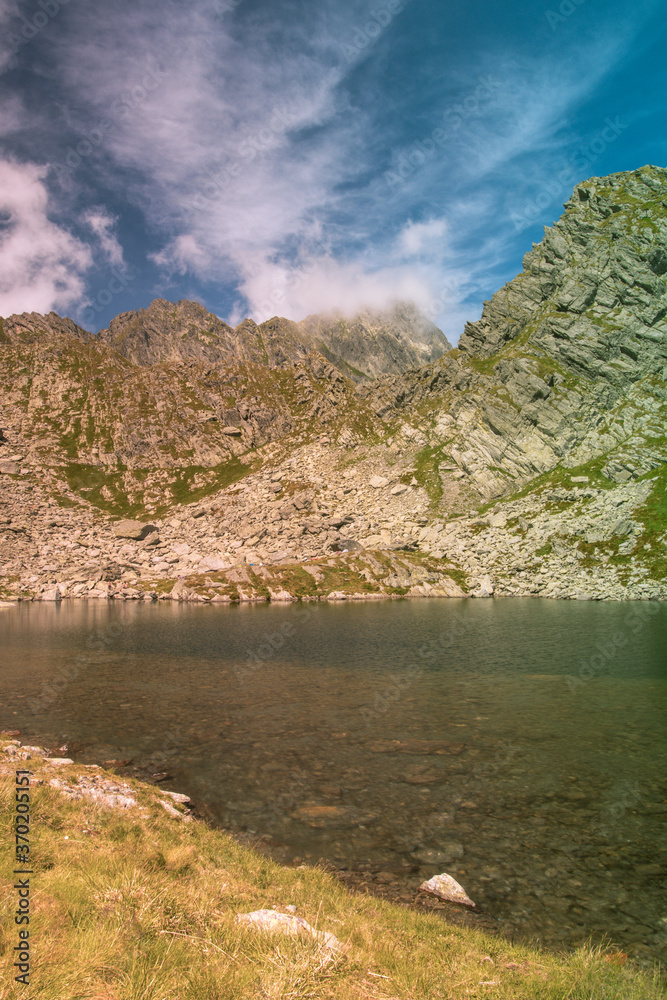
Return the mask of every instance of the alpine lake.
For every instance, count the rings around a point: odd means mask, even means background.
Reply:
[[[63,749],[78,762],[99,764],[189,795],[198,814],[286,864],[324,864],[354,889],[442,912],[442,918],[563,950],[590,940],[624,951],[643,964],[667,960],[667,606],[655,602],[603,603],[525,599],[487,600],[423,600],[227,606],[67,601],[60,604],[20,604],[0,611],[0,730],[21,730],[21,742]],[[419,893],[420,882],[444,871],[455,877],[478,906],[468,912]]]

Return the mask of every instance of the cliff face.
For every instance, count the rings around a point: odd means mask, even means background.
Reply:
[[[467,325],[457,350],[418,372],[379,381],[364,391],[376,412],[387,413],[427,407],[434,416],[435,432],[454,462],[488,498],[560,465],[570,468],[603,457],[610,474],[622,478],[644,474],[667,460],[662,438],[666,412],[667,318],[667,170],[647,166],[641,170],[587,181],[576,188],[562,218],[524,258],[524,271],[486,302],[480,322]]]
[[[621,388],[650,374],[662,378],[667,359],[667,171],[648,166],[643,170],[592,179],[578,185],[565,207],[564,215],[552,228],[546,228],[543,241],[524,256],[524,272],[493,296],[478,323],[467,325],[458,347],[471,355],[488,358],[513,345],[537,356],[545,355],[576,376],[603,380]]]
[[[191,357],[200,343],[191,337],[179,344],[167,334],[163,344],[156,336],[159,361],[151,363],[132,361],[101,340],[52,313],[45,317],[29,313],[4,320],[0,380],[4,432],[19,444],[30,464],[47,467],[83,464],[112,470],[145,469],[179,469],[193,466],[212,467],[270,442],[311,431],[314,419],[323,425],[344,423],[353,407],[353,421],[364,427],[366,408],[355,399],[352,384],[320,354],[304,355],[303,360],[285,367],[270,367],[253,360],[238,360],[231,349],[222,361]],[[142,354],[136,327],[129,335],[130,353]]]
[[[486,303],[480,322],[467,325],[457,350],[449,350],[441,334],[408,305],[350,320],[318,316],[296,324],[278,317],[258,326],[248,319],[233,330],[195,303],[155,301],[147,310],[122,314],[97,338],[54,314],[12,316],[0,325],[0,475],[11,508],[6,536],[0,531],[0,573],[26,594],[74,566],[70,536],[79,524],[82,551],[98,550],[120,579],[145,581],[146,587],[211,568],[250,562],[307,559],[336,551],[407,552],[406,558],[369,556],[361,573],[369,587],[385,572],[384,592],[451,593],[451,573],[473,592],[608,597],[667,596],[667,436],[667,169],[646,168],[578,184],[561,219],[524,258],[524,271]],[[162,531],[161,562],[113,538],[110,518],[129,516],[154,519]],[[35,533],[21,520],[21,511],[36,503],[43,514]],[[52,511],[69,508],[64,534]],[[419,553],[444,563],[417,567]],[[76,570],[80,574],[96,568],[89,558]]]

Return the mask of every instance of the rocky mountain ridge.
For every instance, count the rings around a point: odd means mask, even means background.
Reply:
[[[478,323],[467,325],[458,348],[415,368],[405,352],[392,355],[398,334],[373,332],[368,316],[341,328],[317,351],[322,319],[214,329],[214,347],[201,332],[211,316],[194,303],[155,303],[142,314],[122,314],[99,340],[54,315],[9,317],[0,331],[4,442],[0,441],[0,471],[8,508],[0,539],[0,560],[7,596],[90,594],[135,597],[146,594],[203,599],[273,599],[416,594],[523,594],[587,598],[665,598],[667,570],[667,437],[667,170],[648,167],[579,184],[559,221],[525,257],[523,272],[492,297]],[[384,352],[384,373],[371,380],[346,377],[339,359],[347,329],[367,366]],[[113,525],[129,517],[156,525],[147,538],[118,538]],[[406,306],[409,331],[420,324]],[[427,323],[421,345],[430,351]]]
[[[398,302],[385,311],[366,310],[349,319],[340,313],[313,315],[299,323],[277,316],[258,325],[248,317],[234,329],[196,302],[184,300],[173,303],[158,298],[146,309],[123,313],[113,319],[109,327],[99,332],[99,340],[133,362],[144,365],[168,362],[196,361],[215,364],[237,360],[278,367],[302,361],[313,351],[322,353],[331,364],[355,382],[386,373],[396,373],[435,360],[451,348],[444,334],[411,304]]]

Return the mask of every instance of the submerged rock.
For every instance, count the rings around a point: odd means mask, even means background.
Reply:
[[[458,755],[463,749],[465,744],[461,742],[441,741],[421,739],[411,739],[409,740],[379,740],[372,743],[369,749],[375,753],[388,753],[397,752],[420,755],[436,754],[440,755],[447,754]]]
[[[413,853],[414,857],[425,864],[439,865],[449,863],[464,856],[464,848],[462,844],[455,842],[442,844],[439,848],[423,848]]]

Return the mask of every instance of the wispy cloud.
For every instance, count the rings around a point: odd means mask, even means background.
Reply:
[[[109,265],[122,269],[125,265],[123,250],[119,241],[113,230],[118,220],[112,216],[103,207],[96,207],[84,213],[83,221],[96,237],[99,245],[100,253]]]

